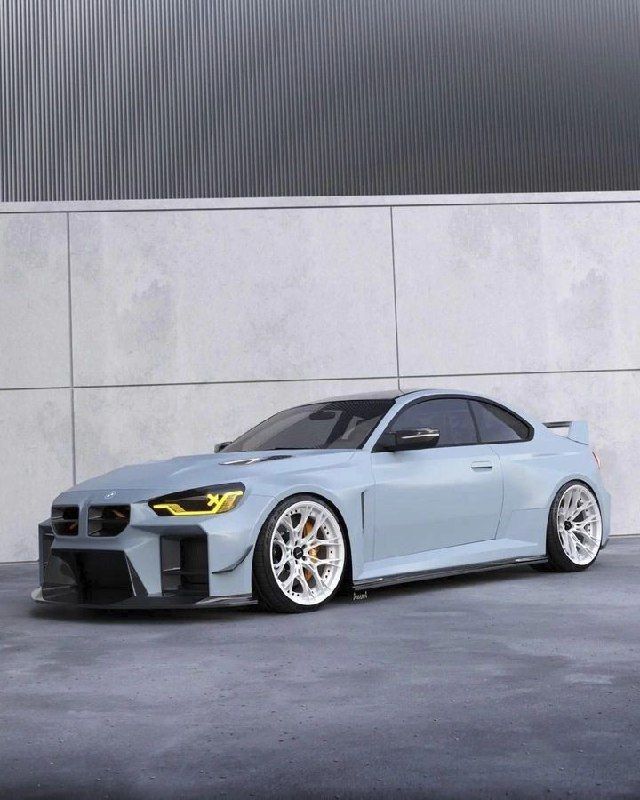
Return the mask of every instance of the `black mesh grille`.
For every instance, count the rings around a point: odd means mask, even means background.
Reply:
[[[88,535],[95,537],[111,537],[116,536],[122,532],[129,524],[130,516],[130,506],[126,505],[112,505],[108,506],[90,506],[88,513]]]
[[[51,523],[54,533],[59,536],[74,536],[78,535],[78,521],[79,511],[78,506],[53,506],[51,513]]]

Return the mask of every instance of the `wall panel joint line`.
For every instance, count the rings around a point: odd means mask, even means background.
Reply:
[[[71,433],[72,463],[72,482],[74,486],[76,482],[76,434],[75,411],[75,393],[74,374],[73,351],[73,332],[72,309],[71,266],[70,243],[70,215],[67,211],[66,216],[67,250],[67,278],[68,300],[68,319],[69,341],[69,366],[70,388]]]

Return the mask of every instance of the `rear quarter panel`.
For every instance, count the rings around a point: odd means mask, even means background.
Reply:
[[[546,551],[546,533],[549,509],[556,494],[562,485],[571,480],[582,480],[594,490],[600,506],[603,522],[603,542],[609,534],[610,497],[604,486],[601,475],[589,446],[575,442],[554,433],[538,422],[534,427],[534,435],[531,441],[519,443],[493,444],[493,448],[500,458],[504,482],[503,509],[496,538],[522,539],[536,544],[541,555]]]

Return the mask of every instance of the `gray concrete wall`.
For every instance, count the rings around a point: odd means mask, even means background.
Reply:
[[[588,418],[613,498],[613,531],[620,534],[640,532],[637,486],[640,464],[636,420],[640,397],[640,334],[638,325],[640,228],[640,194],[335,198],[0,205],[0,342],[0,562],[36,558],[36,523],[47,516],[52,496],[75,481],[133,461],[207,450],[283,406],[366,388],[448,386],[492,394],[546,419]]]

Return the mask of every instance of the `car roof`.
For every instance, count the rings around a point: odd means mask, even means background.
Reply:
[[[459,390],[435,388],[423,388],[419,389],[405,390],[396,389],[382,390],[374,392],[366,392],[325,398],[322,402],[346,401],[363,400],[393,400],[410,395],[449,394],[476,396],[472,393],[466,392]]]
[[[324,398],[323,402],[362,400],[372,400],[395,399],[403,395],[405,393],[397,389],[395,390],[384,390],[373,392],[367,392],[336,396]]]

